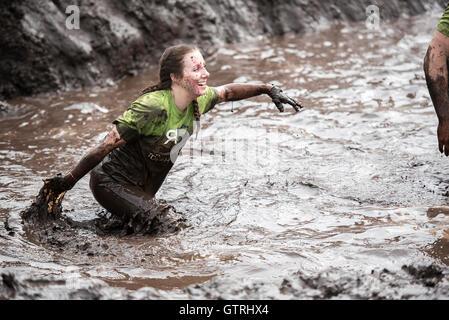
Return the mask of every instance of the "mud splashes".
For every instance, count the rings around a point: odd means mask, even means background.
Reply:
[[[90,220],[77,221],[63,214],[62,203],[65,193],[55,193],[55,182],[50,179],[45,181],[36,198],[31,205],[19,214],[22,218],[23,228],[30,240],[39,244],[65,251],[85,252],[90,256],[97,255],[108,246],[101,241],[98,236],[114,235],[119,236],[159,236],[176,232],[187,226],[186,219],[164,200],[151,199],[151,208],[149,212],[143,212],[129,218],[115,216],[103,209],[97,212],[98,217]]]

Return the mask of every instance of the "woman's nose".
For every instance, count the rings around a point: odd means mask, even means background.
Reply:
[[[210,74],[209,73],[206,69],[207,68],[203,68],[203,72],[202,76],[205,78],[208,78]]]

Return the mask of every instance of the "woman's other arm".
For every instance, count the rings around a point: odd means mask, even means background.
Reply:
[[[437,132],[439,147],[439,151],[447,156],[449,155],[449,107],[448,84],[448,75],[447,60],[449,56],[449,38],[437,30],[428,48],[424,61],[424,71],[427,85],[439,122]]]
[[[283,104],[285,103],[289,104],[297,111],[303,107],[293,99],[287,96],[279,87],[269,84],[245,84],[231,83],[215,88],[219,94],[219,98],[218,103],[229,101],[235,101],[245,99],[263,94],[267,94],[273,101],[280,112],[284,112]]]

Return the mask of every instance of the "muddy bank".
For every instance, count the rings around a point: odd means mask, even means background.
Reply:
[[[10,107],[5,101],[0,101],[0,116],[7,113],[9,111]]]
[[[314,0],[268,1],[171,1],[165,2],[129,1],[41,0],[20,2],[8,1],[0,3],[0,34],[0,99],[10,99],[17,96],[92,86],[107,86],[125,75],[134,75],[136,71],[157,62],[164,48],[181,41],[195,43],[209,56],[223,44],[251,40],[258,36],[276,36],[288,33],[301,33],[325,27],[329,22],[362,21],[367,19],[366,7],[374,3],[379,7],[381,21],[392,20],[405,15],[417,15],[436,6],[443,7],[446,2],[442,0],[382,1],[345,1],[341,0],[325,1]],[[67,29],[66,20],[74,11],[65,12],[69,5],[77,5],[79,9],[79,29]]]
[[[380,269],[373,269],[368,272],[350,272],[343,270],[330,269],[314,273],[309,273],[302,271],[298,271],[280,280],[276,286],[268,286],[263,282],[252,282],[242,279],[240,283],[227,282],[222,280],[214,279],[203,285],[197,285],[191,286],[183,291],[188,299],[267,299],[312,299],[316,300],[327,299],[350,299],[354,300],[361,299],[379,300],[386,299],[436,299],[449,296],[449,283],[445,278],[449,272],[448,268],[432,264],[430,265],[403,265],[401,269],[396,270]]]
[[[400,300],[439,299],[449,296],[448,268],[432,264],[430,265],[403,265],[401,269],[396,270],[380,269],[373,269],[369,272],[349,272],[342,270],[329,269],[315,274],[298,271],[284,278],[276,283],[268,283],[246,279],[214,278],[202,284],[196,284],[168,295],[166,291],[155,288],[147,287],[132,291],[108,286],[107,282],[92,279],[88,282],[82,282],[60,276],[50,277],[43,277],[37,274],[10,273],[1,273],[0,286],[0,299],[110,299],[116,297],[123,299],[148,299],[157,300],[161,299],[218,300],[250,300],[254,299],[301,300],[338,300],[345,299],[358,300],[362,299],[379,300],[402,299]]]

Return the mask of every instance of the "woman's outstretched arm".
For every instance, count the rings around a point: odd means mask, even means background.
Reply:
[[[115,125],[109,132],[101,144],[89,151],[78,163],[72,170],[63,177],[59,175],[46,181],[48,183],[53,187],[53,191],[57,194],[69,190],[85,175],[103,160],[106,155],[116,148],[125,144],[125,140],[120,138],[120,136]]]
[[[280,112],[284,112],[283,104],[285,103],[289,104],[297,111],[303,107],[297,102],[293,99],[289,97],[278,87],[274,85],[268,84],[244,84],[232,83],[215,88],[219,94],[219,98],[218,103],[222,102],[231,101],[235,101],[245,99],[263,94],[267,94],[273,101]]]

